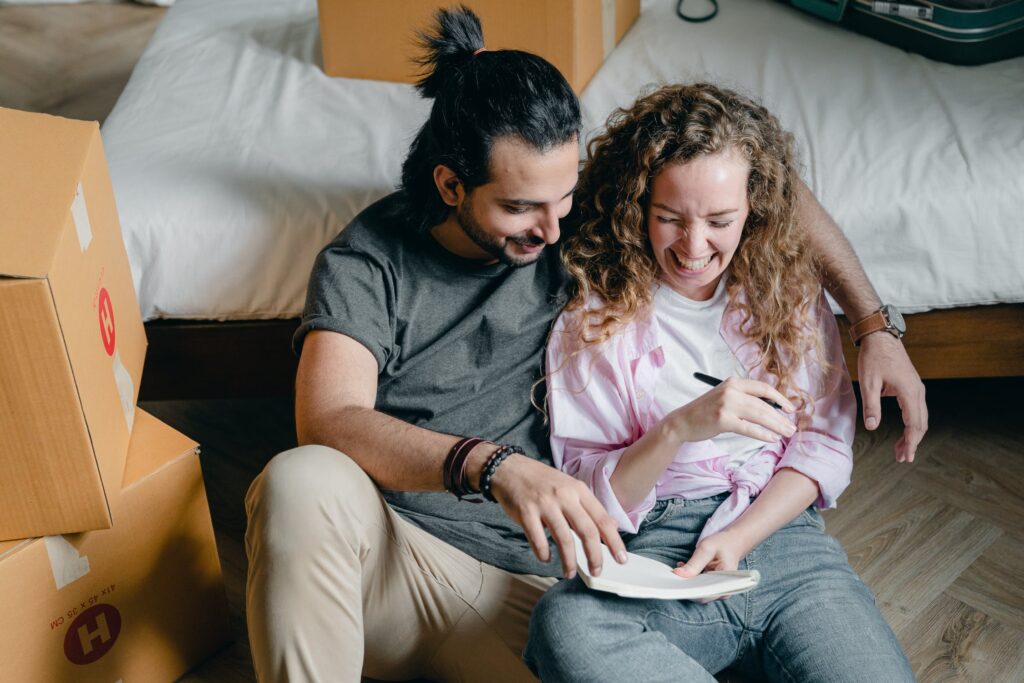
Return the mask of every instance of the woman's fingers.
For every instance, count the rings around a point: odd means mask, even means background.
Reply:
[[[690,559],[684,565],[673,570],[674,573],[684,578],[691,578],[701,573],[709,562],[715,557],[715,551],[707,546],[702,545],[698,545]]]
[[[790,400],[769,384],[757,380],[740,378],[730,378],[727,382],[732,384],[733,387],[749,395],[762,399],[771,400],[777,404],[786,412],[791,413],[796,411],[796,407]]]

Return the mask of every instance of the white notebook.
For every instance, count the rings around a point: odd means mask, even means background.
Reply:
[[[689,579],[676,575],[668,565],[629,552],[627,564],[621,565],[615,561],[607,547],[602,544],[603,562],[601,576],[591,576],[581,540],[574,534],[579,572],[584,582],[590,589],[612,593],[627,598],[642,598],[695,600],[742,593],[750,590],[758,585],[761,576],[757,570],[728,571],[709,571]]]

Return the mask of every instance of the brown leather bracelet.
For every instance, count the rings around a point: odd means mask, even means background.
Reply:
[[[476,437],[465,437],[456,442],[447,455],[442,468],[442,479],[445,490],[451,493],[461,500],[466,496],[476,492],[469,485],[466,466],[469,455],[474,448],[486,440]]]

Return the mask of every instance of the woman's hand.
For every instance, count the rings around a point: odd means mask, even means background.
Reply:
[[[792,413],[796,410],[792,403],[772,386],[756,380],[731,377],[698,398],[670,413],[667,419],[673,424],[673,431],[679,438],[680,442],[692,442],[705,440],[726,432],[740,434],[766,442],[773,442],[782,437],[791,437],[796,430],[793,424],[777,410],[768,405],[763,399],[774,401],[787,413]]]
[[[679,562],[674,573],[684,578],[692,578],[704,571],[732,571],[737,569],[739,562],[749,553],[750,548],[739,534],[727,529],[708,536],[698,543],[691,558],[685,563]]]

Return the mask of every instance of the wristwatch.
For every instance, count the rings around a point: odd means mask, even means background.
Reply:
[[[900,340],[906,332],[906,324],[900,312],[892,305],[884,304],[878,310],[851,326],[849,331],[854,344],[859,347],[861,341],[866,335],[885,330]]]

